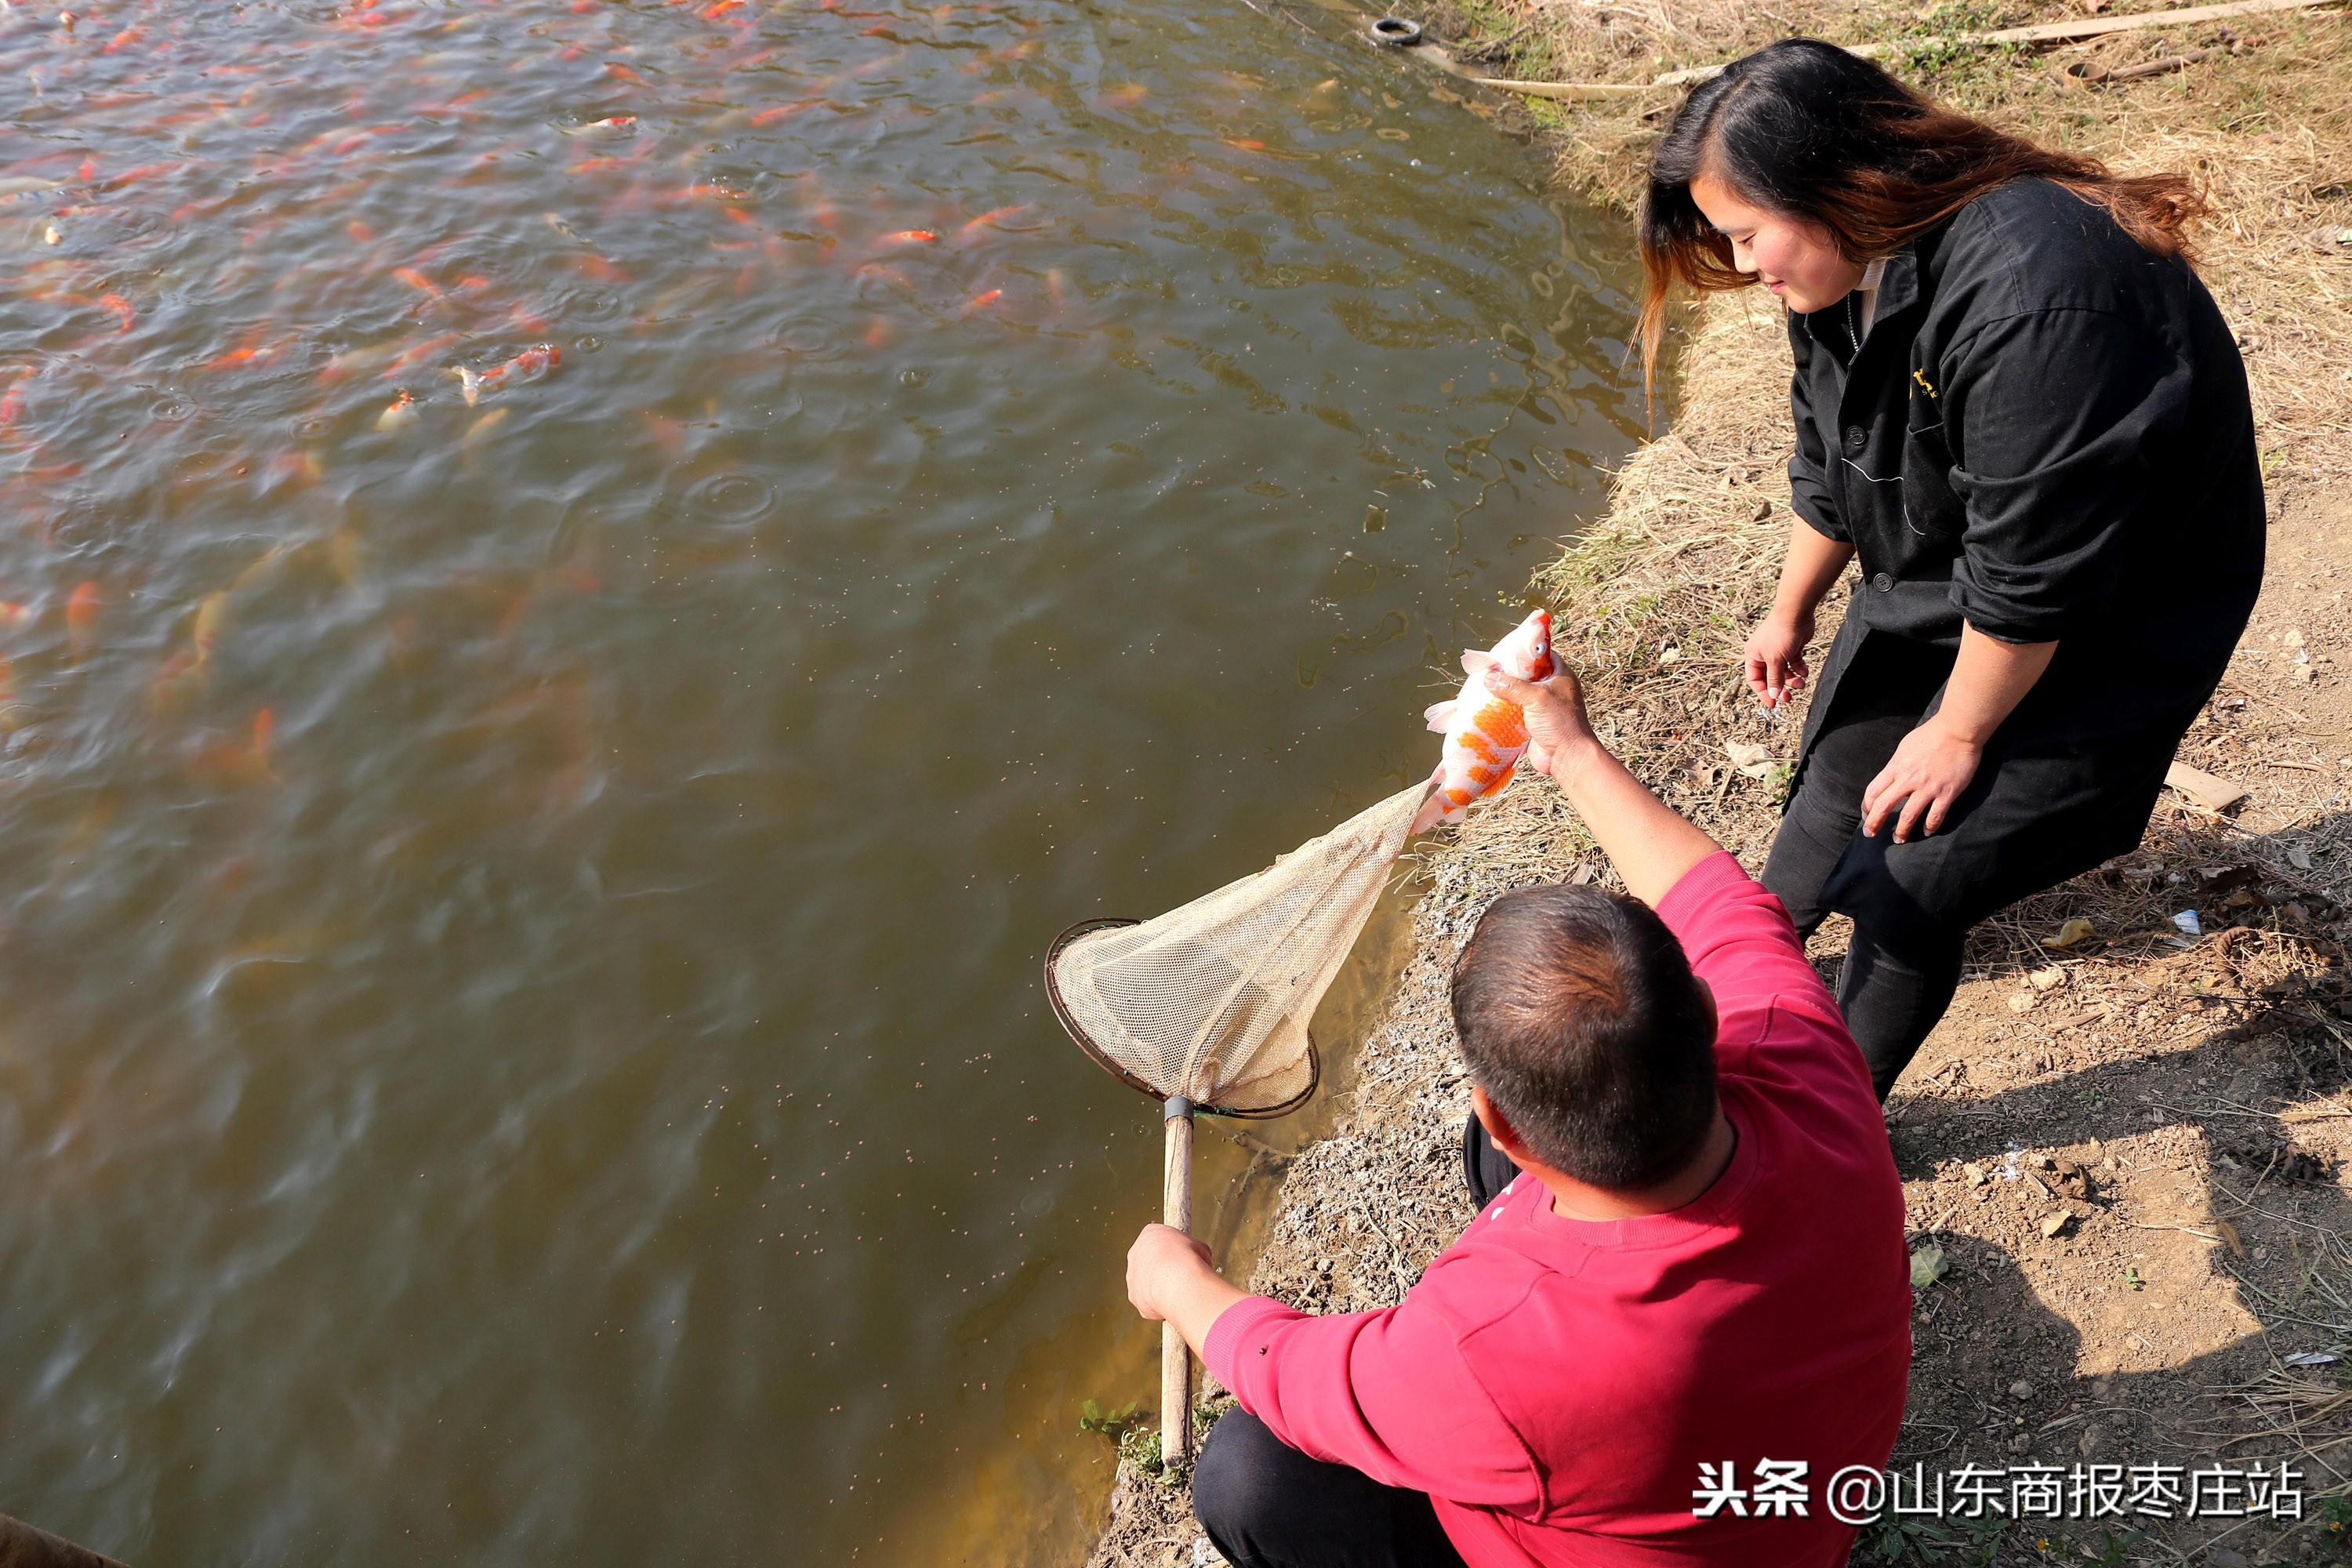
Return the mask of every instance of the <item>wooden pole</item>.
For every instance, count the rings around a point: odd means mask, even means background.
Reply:
[[[1161,1385],[1162,1437],[1161,1453],[1163,1465],[1173,1468],[1190,1464],[1191,1453],[1192,1365],[1190,1350],[1173,1324],[1163,1321]],[[1189,1174],[1192,1145],[1192,1102],[1181,1096],[1171,1096],[1165,1103],[1163,1179],[1163,1224],[1191,1235],[1192,1204]]]

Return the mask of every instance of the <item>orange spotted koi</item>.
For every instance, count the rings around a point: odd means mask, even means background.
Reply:
[[[465,402],[470,406],[476,405],[482,391],[495,389],[511,380],[519,383],[534,378],[555,366],[561,360],[560,349],[554,343],[541,343],[524,351],[488,371],[478,373],[467,367],[455,367],[451,373],[459,378]]]
[[[1465,651],[1461,659],[1466,679],[1456,699],[1433,705],[1424,712],[1430,729],[1444,735],[1442,760],[1429,780],[1434,790],[1416,816],[1409,831],[1418,835],[1439,824],[1459,822],[1473,803],[1498,793],[1509,781],[1528,747],[1528,736],[1521,709],[1486,689],[1486,671],[1496,665],[1521,680],[1547,680],[1554,672],[1549,612],[1538,608],[1489,652]]]

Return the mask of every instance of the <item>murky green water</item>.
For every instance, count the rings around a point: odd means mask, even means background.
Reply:
[[[1066,1562],[1108,1481],[1107,1447],[1074,1431],[1081,1400],[1149,1397],[1157,1338],[1124,1310],[1118,1259],[1157,1201],[1157,1122],[1057,1037],[1034,978],[1052,932],[1097,911],[1151,912],[1255,867],[1431,765],[1417,717],[1454,651],[1507,626],[1528,569],[1597,503],[1595,466],[1630,445],[1623,231],[1544,199],[1538,164],[1326,12],[1192,5],[382,1],[374,5],[177,3],[83,15],[19,5],[0,17],[0,1508],[144,1563]],[[1212,1220],[1241,1159],[1211,1137],[1202,1190]],[[460,386],[543,342],[561,356]]]

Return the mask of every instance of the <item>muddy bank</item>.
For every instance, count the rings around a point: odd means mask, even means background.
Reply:
[[[2182,760],[2245,786],[2245,799],[2220,813],[2168,792],[2139,850],[1988,921],[1972,942],[1963,991],[1888,1106],[1921,1274],[1912,1394],[1898,1463],[2291,1463],[2304,1471],[2305,1520],[1955,1521],[1941,1539],[1865,1534],[1879,1559],[1948,1563],[2338,1562],[2352,1457],[2352,1005],[2344,943],[2352,933],[2352,647],[2345,602],[2352,582],[2352,22],[2310,15],[2103,40],[2056,58],[1960,49],[1889,63],[1967,108],[2127,168],[2190,167],[2215,201],[2200,267],[2240,334],[2255,395],[2273,520],[2266,590],[2228,679],[2182,748]],[[1766,602],[1788,523],[1787,346],[1779,312],[1744,295],[1687,311],[1674,425],[1619,472],[1608,516],[1537,579],[1611,742],[1656,790],[1756,868],[1769,839],[1798,724],[1766,725],[1738,680],[1738,650]],[[1444,997],[1451,961],[1485,903],[1511,886],[1606,873],[1549,782],[1525,778],[1424,856],[1412,950],[1358,1058],[1359,1085],[1330,1135],[1296,1161],[1250,1274],[1251,1288],[1318,1311],[1392,1303],[1468,1217],[1454,1142],[1467,1100]],[[1555,5],[1529,14],[1454,5],[1430,20],[1511,75],[1637,80],[1801,29],[1851,42],[1935,23],[1978,27],[2039,19],[2016,7],[1801,6],[1765,16],[1727,5],[1666,27],[1618,6]],[[1095,1564],[1191,1563],[1197,1535],[1183,1492],[1125,1467]],[[1656,121],[1623,103],[1540,111],[1559,136],[1565,180],[1622,197]],[[2213,48],[2200,65],[2092,93],[2064,66],[2150,58]],[[1835,922],[1815,940],[1816,961],[1833,974],[1844,941]],[[1843,593],[1822,607],[1820,647],[1834,631]],[[2045,944],[2078,919],[2090,933],[2057,949]],[[2185,937],[2172,917],[2193,908],[2203,935]]]

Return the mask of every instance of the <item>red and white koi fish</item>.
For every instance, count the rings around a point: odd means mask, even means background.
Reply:
[[[1509,781],[1528,747],[1528,735],[1520,708],[1486,689],[1485,675],[1494,666],[1522,680],[1542,681],[1555,673],[1549,613],[1538,608],[1489,652],[1465,651],[1461,661],[1466,679],[1456,699],[1433,705],[1424,712],[1430,729],[1444,735],[1442,761],[1429,781],[1435,790],[1415,817],[1409,832],[1418,835],[1439,824],[1458,822],[1475,801],[1497,794]]]
[[[578,126],[558,127],[562,133],[572,137],[613,137],[634,133],[637,123],[636,117],[626,115],[610,116]]]
[[[476,405],[482,391],[494,389],[510,381],[518,383],[534,378],[554,367],[560,361],[560,349],[552,343],[541,343],[521,353],[488,371],[478,373],[468,368],[457,367],[451,372],[460,379],[464,399],[469,406]]]

